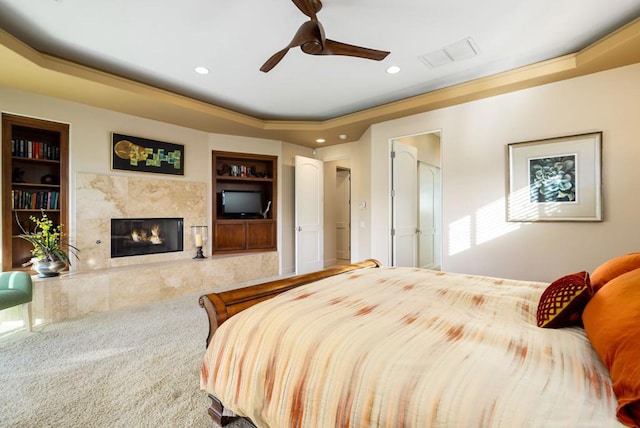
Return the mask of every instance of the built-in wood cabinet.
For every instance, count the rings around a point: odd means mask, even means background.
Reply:
[[[264,251],[273,251],[277,249],[277,157],[273,156],[230,152],[212,151],[213,187],[213,213],[212,254]]]
[[[64,232],[68,232],[68,157],[69,125],[38,119],[2,113],[2,270],[11,270],[30,269],[22,265],[31,259],[31,244],[17,236],[21,233],[18,221],[25,229],[33,230],[33,225],[30,216],[40,217],[42,211],[57,225],[62,223]]]

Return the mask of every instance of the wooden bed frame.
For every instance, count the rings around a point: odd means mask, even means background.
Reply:
[[[341,266],[334,267],[315,272],[285,278],[238,289],[217,293],[211,293],[200,296],[199,301],[200,306],[205,309],[209,320],[209,331],[206,341],[206,346],[208,346],[215,332],[220,325],[232,316],[260,302],[273,297],[285,291],[316,281],[343,273],[365,268],[376,268],[381,266],[380,262],[374,259],[369,259],[362,262]],[[226,425],[236,418],[223,415],[224,407],[221,401],[215,396],[208,394],[212,402],[208,412],[214,422],[222,426]],[[245,418],[249,423],[251,421]]]

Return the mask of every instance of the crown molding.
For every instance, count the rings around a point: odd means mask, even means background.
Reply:
[[[452,86],[371,108],[322,121],[264,120],[119,76],[39,52],[0,29],[0,85],[178,125],[208,132],[277,140],[314,148],[320,146],[314,141],[319,137],[326,140],[323,146],[358,140],[367,129],[373,124],[567,79],[615,68],[640,62],[640,19],[637,19],[578,52]],[[348,140],[340,140],[340,134],[349,135]]]

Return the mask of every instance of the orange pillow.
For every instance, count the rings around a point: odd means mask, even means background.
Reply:
[[[598,291],[601,288],[608,282],[620,275],[633,270],[640,268],[640,252],[623,255],[609,260],[608,260],[595,269],[591,274],[591,285],[594,292]]]
[[[547,328],[559,328],[582,325],[581,316],[583,310],[591,297],[592,293],[590,283],[589,274],[585,271],[577,273],[570,274],[556,280],[547,287],[541,296],[537,310],[536,318],[538,327]]]
[[[630,426],[640,426],[640,269],[635,269],[613,279],[604,287],[595,294],[587,305],[582,316],[585,330],[595,350],[609,370],[613,383],[613,388],[618,400],[617,418],[623,423]]]

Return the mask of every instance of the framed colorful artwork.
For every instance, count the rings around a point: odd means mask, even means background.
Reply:
[[[119,170],[180,175],[184,175],[184,145],[162,142],[154,140],[115,133],[112,133],[112,169]]]

